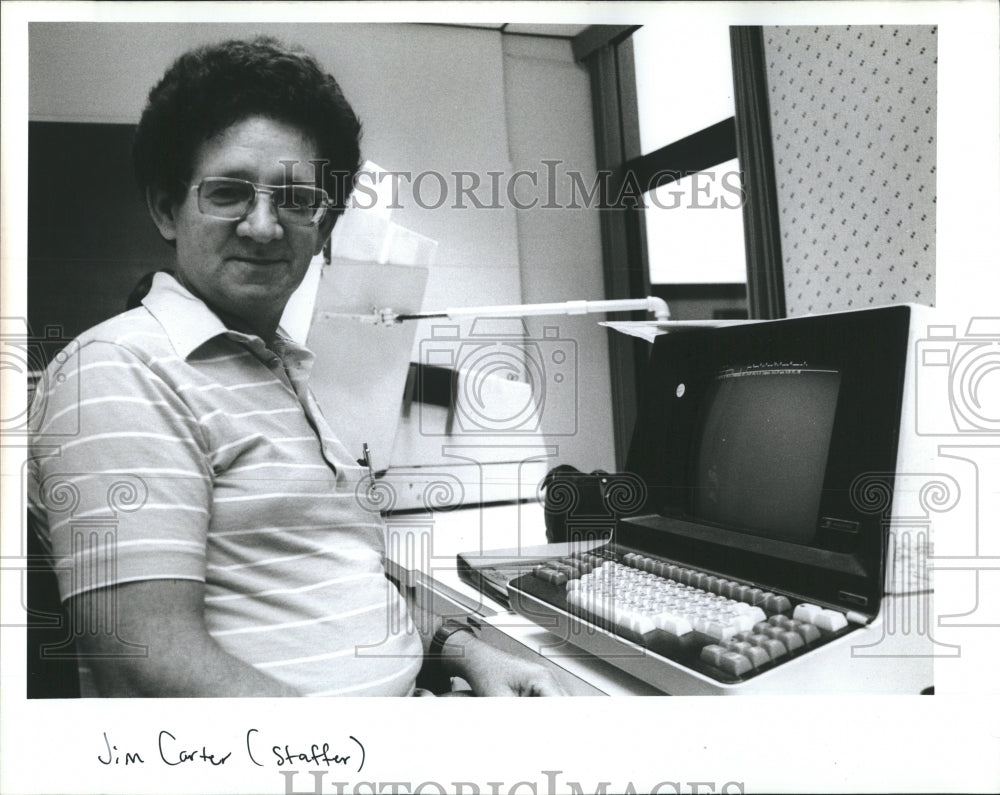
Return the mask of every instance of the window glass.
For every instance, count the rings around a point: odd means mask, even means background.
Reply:
[[[741,183],[737,159],[733,159],[716,167],[662,186],[645,195],[645,218],[650,281],[654,284],[698,284],[743,283],[747,280],[743,231]]]
[[[677,23],[657,23],[641,26],[632,36],[635,67],[641,153],[646,154],[734,115],[733,84],[728,26],[720,23],[700,23],[681,21]]]

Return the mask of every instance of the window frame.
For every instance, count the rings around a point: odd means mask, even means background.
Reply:
[[[735,115],[645,155],[640,150],[636,88],[631,34],[640,26],[590,26],[573,40],[574,55],[590,72],[597,169],[611,174],[599,209],[607,299],[648,297],[651,293],[643,211],[640,207],[616,205],[610,198],[619,196],[628,174],[647,191],[737,157],[743,177],[743,211],[749,318],[762,319],[785,317],[783,274],[762,27],[758,26],[730,26],[730,35],[734,80]],[[616,465],[624,469],[648,361],[648,342],[609,331],[609,350]]]

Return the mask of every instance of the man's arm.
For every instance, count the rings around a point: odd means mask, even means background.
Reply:
[[[163,697],[234,697],[295,696],[299,693],[224,651],[208,633],[204,620],[204,584],[198,581],[161,579],[133,582],[86,592],[70,599],[66,605],[73,622],[76,616],[86,617],[88,631],[75,633],[79,651],[90,658],[89,662],[100,696]],[[146,646],[144,656],[129,656],[138,650],[124,643]]]
[[[46,517],[41,529],[62,574],[60,588],[64,592],[85,582],[91,588],[66,600],[78,650],[86,656],[101,696],[193,696],[296,695],[292,690],[223,651],[207,632],[204,616],[204,583],[190,578],[204,569],[204,547],[212,505],[211,468],[196,418],[173,389],[138,353],[119,344],[98,340],[80,346],[58,366],[62,369],[47,371],[44,422],[31,443],[39,447],[33,502]],[[76,540],[70,513],[103,515],[123,482],[134,486],[137,504],[118,513],[120,537],[153,544],[122,545],[110,552],[88,534]],[[163,512],[141,510],[146,503],[183,506],[183,510]],[[129,577],[124,583],[107,579],[109,571]],[[137,652],[132,643],[147,647],[141,656],[128,656]],[[65,504],[55,498],[65,493],[75,497]],[[57,449],[57,455],[43,455],[49,445]],[[135,477],[120,473],[143,472]]]
[[[470,631],[460,631],[449,636],[441,649],[442,659],[432,663],[441,664],[444,675],[462,677],[472,688],[477,696],[560,696],[566,693],[546,668],[502,651],[481,640]],[[442,622],[441,618],[432,614],[417,602],[415,588],[404,588],[403,590],[411,616],[420,633],[425,654],[429,651],[432,637]]]

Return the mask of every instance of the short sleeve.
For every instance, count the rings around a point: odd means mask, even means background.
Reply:
[[[203,580],[212,494],[212,476],[199,423],[183,399],[182,390],[164,381],[151,365],[127,348],[111,342],[91,341],[73,350],[47,369],[38,387],[32,412],[35,428],[31,444],[28,491],[29,507],[40,535],[52,559],[63,600],[85,591],[132,581],[169,578]]]

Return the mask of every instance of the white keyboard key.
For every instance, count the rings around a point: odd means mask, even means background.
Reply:
[[[628,617],[628,611],[620,605],[615,604],[611,604],[608,618],[613,621],[615,625],[629,629],[632,627]]]
[[[587,609],[596,617],[603,620],[613,620],[613,613],[614,603],[605,599],[601,596],[597,596],[587,601]]]
[[[633,609],[619,605],[615,605],[613,615],[615,623],[620,627],[627,630],[633,630],[634,620],[637,615]]]
[[[814,623],[814,618],[822,612],[823,608],[814,604],[803,603],[796,606],[793,613],[793,619],[802,621],[808,623]]]
[[[624,609],[620,604],[613,599],[604,598],[597,601],[597,614],[606,620],[612,623],[617,622]]]
[[[665,612],[656,615],[652,617],[655,625],[667,633],[678,637],[692,632],[693,628],[688,620],[673,613]]]
[[[721,641],[726,641],[732,638],[739,630],[737,626],[723,621],[713,621],[709,620],[702,631],[714,639]]]
[[[812,623],[822,630],[830,632],[835,632],[847,626],[847,620],[843,613],[834,610],[824,609],[814,617]]]
[[[765,621],[767,617],[764,611],[761,607],[750,605],[744,602],[738,602],[735,609],[742,615],[752,618],[752,625],[762,621]]]
[[[738,632],[748,632],[752,630],[759,619],[747,614],[740,614],[735,618],[734,623],[738,628]]]
[[[656,626],[653,620],[650,616],[639,613],[636,613],[633,619],[632,630],[638,634],[642,635],[655,629]]]

